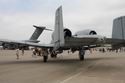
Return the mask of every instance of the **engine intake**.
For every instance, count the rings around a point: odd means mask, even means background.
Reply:
[[[98,34],[94,31],[90,31],[89,35],[96,35]]]
[[[64,29],[64,38],[69,37],[73,36],[72,35],[72,32],[68,29]]]

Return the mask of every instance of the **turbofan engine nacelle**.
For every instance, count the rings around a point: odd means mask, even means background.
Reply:
[[[67,29],[64,29],[64,38],[69,37],[73,36],[72,35],[72,33],[69,29],[65,28]]]
[[[76,32],[75,35],[75,36],[82,35],[97,35],[97,34],[95,30],[91,30],[87,29],[89,30],[84,30]]]
[[[72,35],[72,33],[69,29],[65,28],[67,29],[64,29],[64,38],[69,37],[73,36]],[[52,33],[52,40],[54,40],[54,33]]]

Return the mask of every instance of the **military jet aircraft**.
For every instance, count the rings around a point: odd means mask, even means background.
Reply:
[[[71,50],[72,52],[79,51],[79,58],[80,60],[84,60],[85,50],[89,49],[90,48],[99,47],[104,44],[111,44],[113,48],[113,49],[117,49],[122,46],[125,46],[125,17],[120,17],[115,19],[113,23],[113,27],[112,38],[107,38],[104,36],[97,35],[97,32],[94,30],[82,30],[77,32],[73,35],[70,29],[66,28],[64,28],[63,23],[62,6],[61,6],[56,10],[55,17],[55,28],[52,34],[52,40],[50,44],[43,44],[31,42],[21,41],[10,41],[13,43],[25,45],[37,47],[43,48],[45,52],[45,54],[47,55],[43,56],[44,62],[47,62],[48,57],[49,53],[51,57],[56,57],[58,53],[63,53],[64,50]],[[4,40],[0,39],[0,41],[4,42],[8,42],[10,40]]]

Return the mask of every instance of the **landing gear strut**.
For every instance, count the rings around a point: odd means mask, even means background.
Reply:
[[[43,49],[43,54],[42,52],[43,58],[43,62],[47,62],[48,58],[48,50],[47,49]]]
[[[43,56],[43,62],[47,62],[48,58],[48,54],[47,56]]]
[[[82,48],[83,49],[79,50],[79,58],[81,61],[84,60],[85,50]]]
[[[51,53],[51,58],[57,58],[57,54],[54,52]]]

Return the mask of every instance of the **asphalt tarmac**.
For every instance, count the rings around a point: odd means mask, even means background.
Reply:
[[[78,56],[78,52],[74,53],[75,54],[64,52],[64,53],[59,55],[56,59],[51,59],[49,56],[49,59],[47,63],[44,63],[42,59],[43,58],[38,56],[36,57],[32,57],[32,52],[30,51],[25,51],[25,53],[23,57],[20,52],[20,58],[18,61],[16,58],[15,51],[13,50],[0,50],[0,83],[125,83],[125,52],[118,53],[112,52],[101,53],[99,52],[93,52],[92,54],[87,51],[85,55],[85,60],[83,61],[79,61]]]

